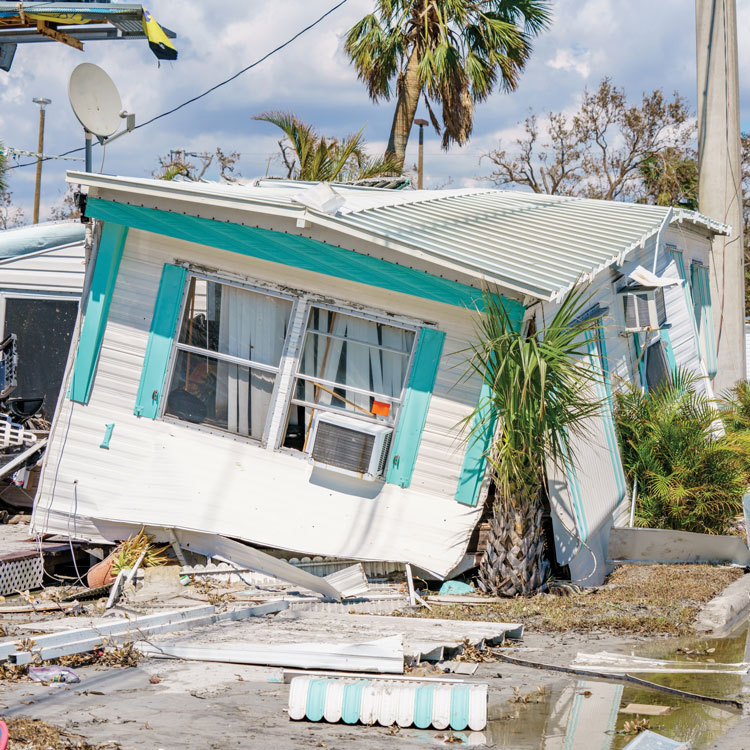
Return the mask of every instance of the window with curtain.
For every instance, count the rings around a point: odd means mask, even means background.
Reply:
[[[383,424],[394,424],[401,405],[415,337],[415,331],[358,316],[313,306],[310,310],[293,384],[283,443],[288,448],[303,450],[315,411],[346,413],[352,417]]]
[[[291,317],[292,302],[284,298],[194,276],[190,278],[169,384],[165,414],[191,423],[204,425],[259,440],[263,439],[276,379]]]

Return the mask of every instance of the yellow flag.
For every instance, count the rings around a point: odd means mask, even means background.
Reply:
[[[178,55],[177,50],[168,38],[162,28],[154,19],[150,12],[144,8],[142,18],[142,25],[150,47],[155,56],[161,60],[176,60]]]

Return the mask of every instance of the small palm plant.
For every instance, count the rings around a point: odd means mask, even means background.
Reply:
[[[737,515],[742,513],[742,498],[748,487],[748,467],[750,463],[750,434],[747,430],[748,406],[747,389],[741,386],[735,395],[734,412],[722,414],[705,394],[696,391],[696,375],[681,371],[674,376],[673,381],[645,394],[638,388],[630,387],[617,395],[615,418],[625,471],[631,480],[637,477],[638,491],[635,525],[716,534],[726,533]],[[726,435],[718,427],[723,416],[727,429]]]
[[[545,486],[547,460],[562,466],[576,458],[572,455],[571,436],[585,431],[585,422],[602,407],[593,393],[601,371],[589,365],[588,343],[599,337],[599,318],[582,314],[591,299],[584,288],[568,294],[547,326],[536,331],[531,321],[521,324],[509,314],[500,297],[488,291],[484,293],[484,314],[477,319],[477,342],[472,346],[468,375],[478,374],[489,392],[463,424],[470,429],[468,441],[480,439],[489,432],[495,436],[486,455],[492,470],[495,491],[487,547],[479,567],[478,584],[483,592],[494,595],[525,595],[535,592],[546,580],[549,566],[544,550],[542,494]]]

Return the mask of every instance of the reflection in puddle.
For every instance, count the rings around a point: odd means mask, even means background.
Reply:
[[[574,681],[548,695],[540,703],[516,705],[514,713],[501,720],[490,721],[485,732],[487,746],[517,750],[574,750],[578,748],[602,750],[621,750],[633,739],[633,735],[622,734],[626,722],[632,722],[638,717],[620,712],[629,703],[668,706],[672,709],[668,714],[648,717],[648,728],[671,739],[689,743],[692,750],[706,748],[740,720],[738,712],[626,684],[582,679]],[[732,637],[720,639],[695,639],[679,641],[655,641],[639,646],[637,655],[656,658],[706,662],[711,659],[718,663],[750,661],[750,633],[747,629]],[[645,674],[644,678],[663,685],[710,696],[735,698],[750,688],[747,676],[719,674]]]

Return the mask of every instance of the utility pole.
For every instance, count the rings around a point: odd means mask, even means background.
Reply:
[[[428,125],[427,121],[423,119],[415,119],[414,124],[419,126],[419,141],[418,164],[418,189],[423,189],[423,158],[424,152],[423,131],[424,127]]]
[[[45,116],[46,106],[52,102],[47,98],[34,98],[33,103],[40,105],[39,127],[36,172],[35,193],[33,215],[33,224],[39,223],[39,212],[43,155]]]
[[[731,237],[718,236],[713,240],[710,267],[711,293],[718,366],[713,388],[717,394],[745,377],[744,309],[745,305],[743,244],[741,151],[739,103],[736,0],[696,0],[696,29],[698,118],[699,209],[704,215],[731,226]]]

